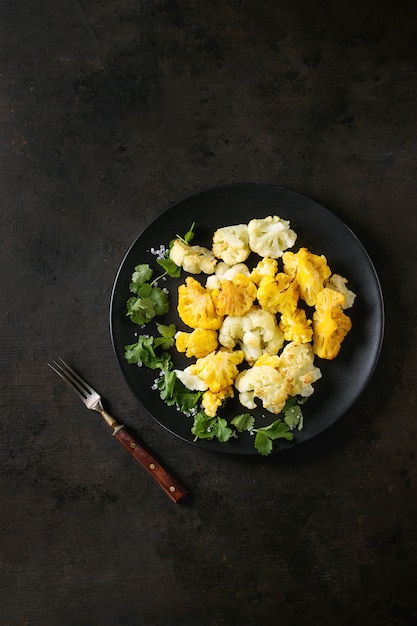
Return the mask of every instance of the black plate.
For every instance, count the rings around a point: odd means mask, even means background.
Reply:
[[[314,384],[315,391],[304,406],[304,430],[296,432],[293,442],[281,444],[275,441],[274,450],[296,446],[318,435],[341,418],[357,399],[367,384],[375,368],[381,348],[384,326],[383,302],[379,280],[368,254],[358,239],[344,223],[327,209],[304,196],[280,187],[260,184],[237,184],[210,189],[192,196],[172,206],[152,222],[139,236],[130,248],[122,262],[115,280],[111,299],[110,322],[112,341],[117,360],[130,387],[153,418],[175,435],[189,442],[194,442],[190,431],[192,419],[165,405],[152,387],[156,373],[127,363],[124,358],[124,346],[136,342],[135,333],[146,333],[126,318],[126,302],[130,295],[128,288],[134,265],[148,262],[155,270],[155,277],[161,270],[149,249],[166,245],[178,234],[183,235],[195,221],[195,236],[192,243],[210,247],[213,232],[219,227],[248,222],[253,218],[261,218],[274,214],[289,220],[298,237],[294,250],[303,245],[316,254],[324,254],[332,271],[347,277],[349,286],[357,295],[354,306],[348,312],[354,324],[334,362],[315,359],[322,372],[322,378]],[[199,440],[194,444],[203,448],[236,454],[257,454],[253,444],[253,435],[244,433],[226,443],[215,441]],[[158,319],[161,323],[175,323],[178,328],[186,329],[179,320],[176,309],[177,285],[184,281],[184,274],[179,280],[169,279],[166,284],[170,292],[171,307],[168,314]],[[221,415],[227,418],[245,411],[236,398],[229,401]],[[261,409],[252,411],[258,425],[269,424],[261,415]],[[174,364],[181,369],[191,362],[179,354]]]

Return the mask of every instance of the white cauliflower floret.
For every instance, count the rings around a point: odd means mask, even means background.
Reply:
[[[347,279],[337,274],[333,274],[329,279],[325,286],[338,292],[345,296],[345,300],[342,305],[342,309],[347,309],[353,306],[356,297],[355,293],[347,288]]]
[[[214,233],[213,238],[212,251],[215,257],[219,258],[229,265],[233,265],[245,261],[248,257],[250,253],[248,227],[246,224],[238,224],[240,225],[228,226],[217,229]]]
[[[221,281],[224,280],[233,280],[238,274],[242,274],[248,276],[250,275],[250,271],[247,265],[243,263],[238,263],[231,266],[224,262],[220,261],[216,265],[214,274],[208,276],[206,283],[206,289],[211,290],[218,289]]]
[[[263,219],[254,219],[250,221],[248,225],[249,241],[249,246],[252,251],[263,257],[277,258],[281,257],[284,251],[294,245],[297,237],[296,233],[290,228],[290,222],[277,216],[269,216]]]
[[[184,370],[173,370],[176,376],[184,385],[187,389],[191,390],[202,391],[207,391],[208,387],[207,383],[199,376],[191,372],[191,366],[187,366]]]
[[[290,342],[285,347],[280,355],[278,369],[290,385],[290,395],[294,396],[299,395],[305,397],[309,397],[314,391],[312,384],[322,377],[320,369],[314,365],[314,354],[311,344],[301,344],[294,342]]]
[[[246,361],[251,365],[264,354],[277,354],[282,347],[284,342],[284,336],[276,321],[276,317],[264,310],[259,306],[255,305],[245,314],[241,316],[227,316],[224,320],[219,332],[219,343],[228,348],[233,349],[237,343],[244,354]]]
[[[255,399],[257,398],[261,400],[263,408],[275,414],[277,414],[281,412],[289,395],[289,384],[278,370],[268,365],[259,365],[251,368],[240,373],[236,379],[235,386],[239,393],[239,399],[242,405],[249,409],[254,409],[256,405]]]
[[[206,274],[213,274],[214,272],[217,261],[211,251],[204,247],[196,245],[192,246],[176,238],[170,251],[169,257],[177,266],[181,267],[187,272],[193,274],[199,274],[202,272]]]

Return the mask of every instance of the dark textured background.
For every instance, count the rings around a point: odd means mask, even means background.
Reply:
[[[416,312],[417,12],[414,2],[363,1],[181,0],[46,0],[36,3],[18,0],[0,2],[1,275],[0,562],[0,626],[285,626],[324,625],[415,626],[417,622],[416,581]],[[108,330],[108,305],[114,277],[126,249],[150,220],[181,198],[215,185],[233,182],[267,182],[298,190],[335,212],[357,233],[371,255],[381,280],[386,302],[386,338],[378,368],[365,393],[340,424],[309,449],[289,459],[241,459],[203,451],[172,436],[142,412],[115,363]],[[73,363],[108,398],[108,407],[146,441],[191,489],[195,500],[187,507],[173,505],[111,437],[100,417],[87,412],[45,364],[57,352]]]

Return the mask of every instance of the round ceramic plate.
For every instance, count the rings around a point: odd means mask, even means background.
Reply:
[[[118,363],[129,385],[143,406],[154,419],[176,436],[203,448],[237,454],[257,454],[252,434],[245,432],[225,443],[203,440],[195,442],[191,430],[193,419],[162,402],[158,392],[152,389],[156,373],[143,367],[128,364],[124,357],[124,347],[136,341],[135,334],[152,331],[152,325],[143,331],[126,316],[126,302],[131,295],[129,285],[134,266],[147,262],[155,270],[154,277],[161,271],[151,250],[167,244],[178,234],[183,236],[195,222],[195,235],[192,243],[210,248],[214,231],[220,227],[248,222],[252,219],[276,215],[288,220],[298,236],[293,252],[303,245],[316,254],[324,254],[332,271],[346,277],[349,288],[358,294],[354,305],[347,313],[352,318],[352,328],[343,342],[339,355],[332,362],[316,359],[315,364],[322,370],[322,378],[314,384],[315,391],[303,406],[304,428],[296,432],[293,442],[274,442],[274,452],[299,445],[315,437],[337,421],[355,402],[367,384],[375,368],[381,348],[384,326],[383,301],[379,281],[370,258],[360,241],[342,221],[327,209],[304,196],[280,187],[260,184],[236,184],[207,190],[179,202],[157,217],[136,239],[123,259],[116,277],[111,298],[110,323],[112,342]],[[170,307],[168,314],[157,319],[162,324],[174,323],[179,328],[186,329],[177,316],[176,303],[178,285],[185,280],[184,272],[180,279],[168,279],[162,286],[169,289]],[[228,401],[219,414],[227,419],[247,411],[236,398]],[[277,417],[271,414],[270,422],[265,419],[265,411],[256,408],[252,413],[258,426],[265,426]],[[174,366],[182,369],[191,362],[173,350]]]

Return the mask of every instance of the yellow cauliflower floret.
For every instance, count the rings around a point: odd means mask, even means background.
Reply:
[[[175,344],[178,351],[183,353],[184,351],[188,358],[194,357],[199,358],[206,356],[218,348],[217,332],[213,330],[198,328],[189,333],[180,331],[175,334]]]
[[[217,229],[214,233],[213,238],[212,249],[214,256],[221,259],[229,265],[240,263],[246,260],[250,253],[248,227],[246,224],[238,224],[240,225],[228,226]]]
[[[345,297],[339,292],[329,288],[324,288],[317,296],[316,308],[313,317],[313,350],[316,355],[323,359],[332,360],[338,355],[342,342],[352,326],[351,319],[344,313],[342,308],[344,303]]]
[[[187,277],[185,283],[179,286],[178,291],[178,303],[177,307],[180,318],[186,325],[194,329],[199,328],[211,330],[217,330],[222,326],[223,317],[217,314],[211,295],[198,281],[191,277]]]
[[[221,349],[197,360],[195,364],[189,366],[190,374],[198,377],[206,384],[209,391],[216,393],[229,387],[232,385],[239,371],[237,366],[244,360],[244,355],[241,350],[231,351]]]
[[[216,393],[209,390],[204,392],[202,396],[202,406],[204,409],[206,414],[211,417],[215,417],[218,410],[224,402],[227,399],[234,396],[234,391],[232,385]]]
[[[296,308],[299,297],[298,287],[296,281],[288,274],[282,272],[275,274],[275,277],[270,276],[266,276],[260,281],[257,293],[257,299],[262,308],[272,314],[288,312],[292,312]]]
[[[217,261],[211,251],[201,246],[191,246],[180,239],[176,239],[173,244],[170,251],[169,257],[176,265],[183,268],[187,273],[198,274],[202,273],[211,274],[214,272]]]
[[[255,284],[246,276],[242,274],[238,274],[233,280],[222,280],[219,285],[219,288],[212,290],[211,295],[218,315],[223,316],[227,315],[240,316],[246,313],[251,307],[256,298],[257,292]]]
[[[331,276],[331,271],[324,255],[316,255],[312,253],[306,248],[301,248],[297,253],[287,252],[283,254],[284,271],[295,278],[298,285],[301,298],[306,302],[308,306],[315,306],[317,294],[323,289],[325,281]]]
[[[284,334],[285,341],[294,341],[300,343],[308,343],[312,340],[313,332],[311,319],[307,319],[306,312],[302,309],[296,309],[288,313],[282,314],[280,322],[280,327]]]
[[[275,414],[277,414],[281,412],[289,395],[290,385],[278,370],[268,365],[258,365],[251,368],[240,373],[236,379],[235,386],[239,393],[239,399],[242,405],[249,409],[254,409],[256,405],[255,399],[261,400],[263,408]]]
[[[277,260],[269,257],[263,257],[253,269],[250,275],[251,280],[258,285],[263,278],[267,276],[273,278],[278,270],[278,264]]]

